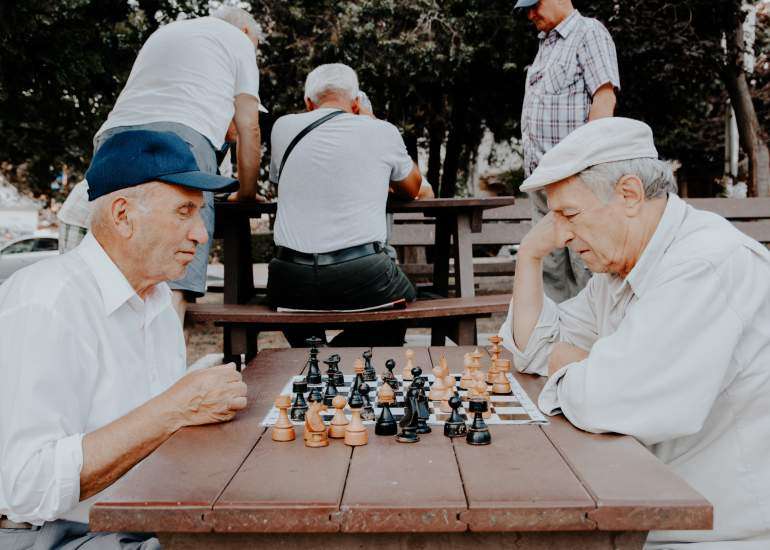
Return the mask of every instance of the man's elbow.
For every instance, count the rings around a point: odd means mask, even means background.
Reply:
[[[391,182],[391,186],[396,190],[399,195],[412,199],[416,199],[419,195],[422,180],[422,176],[416,165],[407,177],[399,182]]]

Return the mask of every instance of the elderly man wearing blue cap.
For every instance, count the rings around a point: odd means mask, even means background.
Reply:
[[[91,231],[74,251],[20,270],[0,286],[0,424],[0,548],[11,550],[38,548],[158,549],[158,540],[147,535],[88,532],[88,507],[113,483],[181,427],[226,421],[246,406],[246,387],[232,363],[186,374],[186,354],[181,325],[172,305],[171,291],[166,281],[182,277],[197,248],[209,238],[200,214],[204,192],[237,190],[237,181],[200,171],[188,145],[174,133],[130,131],[108,138],[96,154],[87,174],[93,210]]]
[[[614,43],[608,31],[598,20],[582,16],[573,6],[571,0],[519,0],[514,7],[526,12],[538,31],[539,47],[537,54],[527,73],[521,122],[525,177],[532,173],[546,152],[587,121],[613,115],[616,101],[615,92],[621,86]],[[580,257],[560,249],[544,261],[546,293],[557,302],[573,297],[586,283],[590,275]],[[533,220],[537,221],[548,212],[544,194],[538,190],[530,193],[533,204]]]
[[[518,253],[511,309],[500,332],[518,370],[550,377],[539,398],[539,407],[548,414],[563,413],[576,427],[596,433],[615,432],[634,436],[714,504],[714,530],[651,532],[648,548],[722,549],[770,548],[770,462],[767,458],[770,420],[770,252],[717,215],[692,208],[676,195],[676,185],[668,164],[658,160],[651,129],[643,122],[622,118],[607,118],[585,124],[548,152],[522,187],[527,190],[545,189],[550,212],[524,238]],[[580,256],[595,275],[575,298],[558,304],[544,295],[543,259],[554,250],[566,247]]]

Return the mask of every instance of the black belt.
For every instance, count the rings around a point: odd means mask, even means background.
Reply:
[[[353,260],[380,252],[383,249],[380,243],[375,242],[355,246],[330,252],[317,254],[305,253],[284,247],[277,247],[276,257],[281,260],[297,264],[321,266],[331,265]]]
[[[9,520],[6,516],[2,515],[0,517],[0,529],[23,529],[28,530],[33,529],[36,527],[29,523],[19,523]]]

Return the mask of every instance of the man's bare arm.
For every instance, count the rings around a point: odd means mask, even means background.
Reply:
[[[118,419],[105,426],[85,435],[83,439],[83,464],[80,476],[80,500],[84,500],[105,489],[158,447],[176,431],[184,426],[205,424],[230,420],[236,412],[246,407],[246,387],[234,366],[230,364],[210,368],[188,374],[163,393]]]
[[[235,97],[235,109],[234,120],[238,135],[237,154],[238,177],[240,184],[237,194],[238,200],[255,200],[261,159],[261,137],[259,123],[259,100],[254,96],[247,94],[240,94]]]
[[[616,95],[612,83],[607,83],[598,88],[592,99],[592,103],[588,119],[590,121],[602,118],[613,116],[616,104]]]
[[[407,177],[400,181],[390,181],[390,188],[393,193],[404,198],[414,199],[418,197],[422,180],[421,174],[416,164],[413,164],[413,168]]]

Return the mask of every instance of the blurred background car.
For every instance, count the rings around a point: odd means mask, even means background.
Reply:
[[[58,237],[55,235],[49,235],[32,236],[16,239],[4,245],[0,245],[0,284],[4,281],[16,271],[33,263],[58,254]]]

